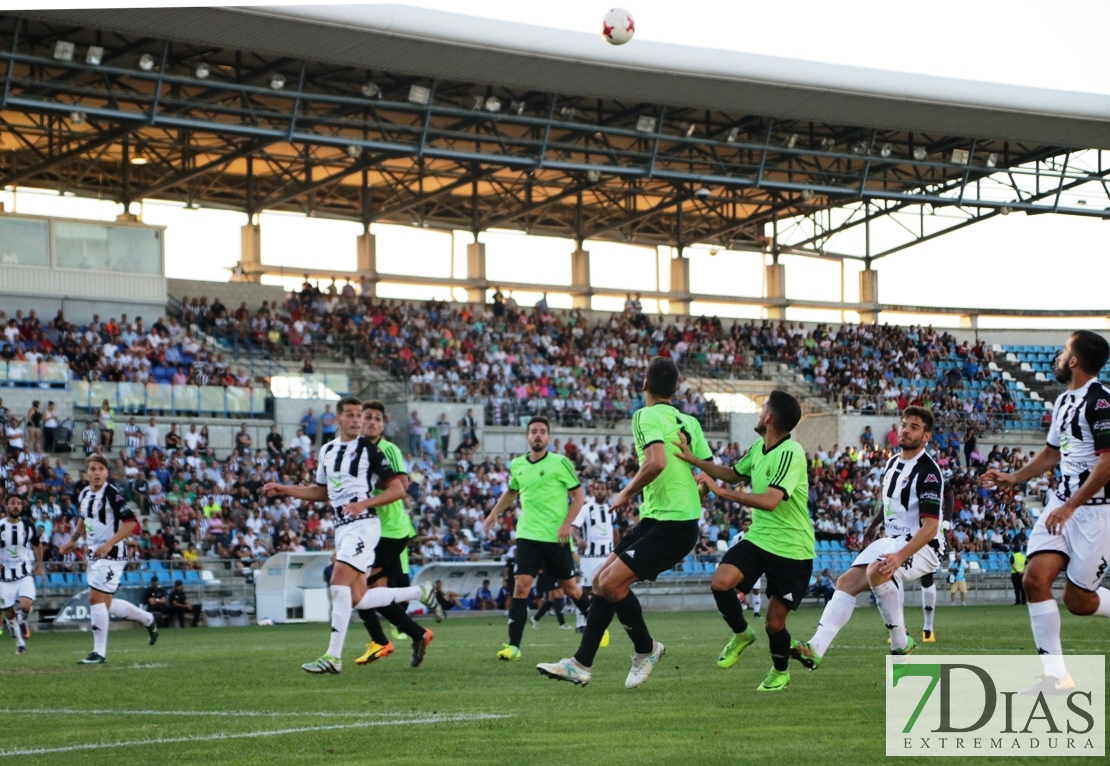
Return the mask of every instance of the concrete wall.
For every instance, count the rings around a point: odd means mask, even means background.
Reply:
[[[45,297],[9,294],[0,287],[0,305],[10,318],[14,316],[16,310],[22,310],[26,314],[33,309],[39,319],[45,322],[53,319],[59,310],[63,311],[67,320],[79,324],[86,324],[97,314],[103,322],[113,318],[119,319],[124,313],[131,319],[142,316],[147,327],[157,318],[165,314],[165,303],[132,302],[51,296]]]
[[[178,300],[184,297],[206,297],[209,303],[218,296],[229,309],[237,308],[241,302],[246,301],[248,307],[253,311],[260,307],[263,301],[276,301],[280,304],[284,299],[285,293],[283,287],[244,282],[219,282],[177,279],[167,279],[167,293]]]

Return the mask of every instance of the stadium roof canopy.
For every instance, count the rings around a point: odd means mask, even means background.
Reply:
[[[128,201],[154,197],[247,211],[294,210],[317,216],[457,229],[515,228],[539,234],[684,246],[695,244],[872,259],[984,219],[1013,212],[1110,216],[1110,97],[890,72],[641,41],[615,49],[590,35],[393,5],[25,11],[0,17],[0,142],[0,180]],[[897,235],[872,248],[870,227],[884,221]]]

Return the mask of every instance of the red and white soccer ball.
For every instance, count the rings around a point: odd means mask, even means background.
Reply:
[[[603,19],[602,36],[605,41],[613,45],[622,45],[628,42],[633,38],[635,31],[635,20],[627,10],[620,8],[613,8],[606,13]]]

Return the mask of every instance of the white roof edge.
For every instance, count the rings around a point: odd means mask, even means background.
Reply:
[[[899,72],[641,40],[620,47],[605,45],[599,36],[395,4],[368,5],[295,5],[224,8],[247,14],[376,32],[413,40],[428,41],[525,56],[657,74],[679,75],[870,96],[920,103],[990,109],[1062,118],[1110,121],[1110,95],[1030,87]]]

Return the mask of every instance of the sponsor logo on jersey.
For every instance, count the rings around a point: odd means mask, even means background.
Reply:
[[[936,474],[931,473],[925,478],[925,483],[938,483],[939,479]]]
[[[1095,410],[1107,409],[1110,408],[1110,402],[1104,399],[1100,399],[1096,401]]]

